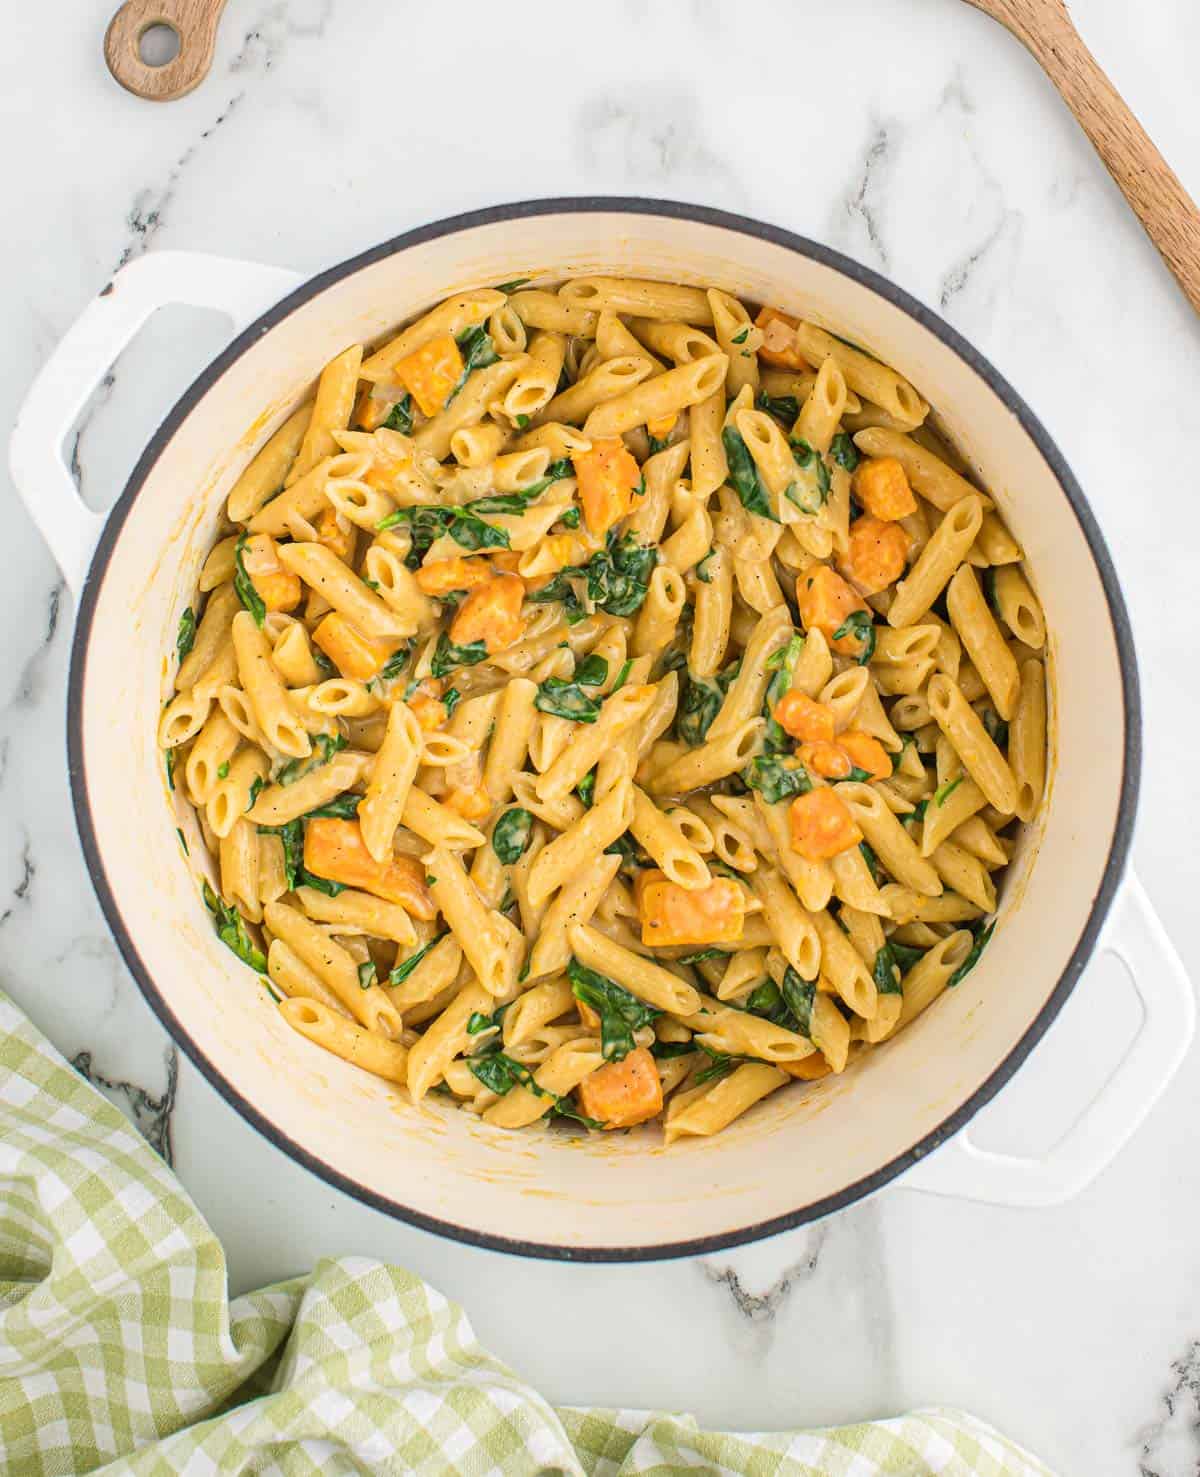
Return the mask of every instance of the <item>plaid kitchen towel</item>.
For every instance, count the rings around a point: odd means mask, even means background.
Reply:
[[[81,1079],[0,991],[0,1464],[6,1474],[143,1473],[309,1473],[618,1474],[695,1472],[983,1477],[1048,1477],[1048,1468],[965,1413],[932,1409],[889,1420],[808,1432],[715,1433],[702,1430],[687,1416],[622,1410],[554,1408],[478,1345],[464,1313],[418,1277],[369,1258],[323,1260],[311,1274],[230,1300],[222,1248],[175,1178],[118,1110]]]

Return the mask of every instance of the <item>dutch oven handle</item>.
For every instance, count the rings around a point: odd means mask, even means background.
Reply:
[[[1104,1170],[1142,1122],[1177,1070],[1190,1044],[1195,1028],[1196,1009],[1191,983],[1181,961],[1136,876],[1130,870],[1121,887],[1094,957],[1109,951],[1123,962],[1143,1005],[1144,1018],[1125,1055],[1108,1081],[1066,1134],[1042,1158],[1026,1158],[985,1151],[970,1141],[969,1128],[961,1131],[897,1181],[899,1187],[994,1204],[1033,1207],[1061,1204],[1083,1189]]]
[[[63,451],[68,432],[114,362],[155,310],[171,304],[205,307],[225,313],[233,320],[236,333],[303,280],[290,270],[200,254],[167,251],[147,254],[121,269],[66,333],[36,378],[23,403],[10,444],[10,469],[16,489],[58,564],[72,593],[78,598],[107,515],[90,510],[82,500]]]

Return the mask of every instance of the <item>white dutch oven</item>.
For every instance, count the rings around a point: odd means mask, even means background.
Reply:
[[[130,969],[165,1026],[216,1088],[270,1140],[330,1182],[398,1217],[469,1242],[536,1255],[584,1259],[656,1257],[712,1250],[792,1227],[846,1205],[908,1171],[907,1184],[987,1200],[1038,1205],[1067,1197],[1098,1172],[1135,1128],[1176,1068],[1194,1029],[1191,991],[1180,964],[1126,863],[1139,780],[1139,700],[1130,628],[1107,551],[1078,485],[1039,422],[997,372],[944,323],[888,282],[826,248],[753,221],[675,204],[629,200],[556,200],[488,210],[413,231],[306,282],[283,270],[169,252],[149,255],[123,270],[69,331],[30,393],[11,445],[14,479],[78,598],[68,712],[70,774],[82,843],[100,901]],[[937,408],[1025,548],[1047,612],[1054,670],[1051,796],[1042,824],[1020,849],[1004,891],[998,929],[979,967],[903,1034],[839,1078],[774,1096],[718,1138],[660,1148],[657,1129],[580,1140],[553,1133],[506,1134],[437,1103],[415,1111],[385,1085],[324,1054],[286,1028],[266,992],[214,937],[191,867],[180,850],[155,737],[172,640],[229,487],[255,448],[309,389],[322,364],[351,342],[374,340],[453,290],[516,278],[620,272],[713,285],[826,324],[902,370]],[[961,1129],[1016,1071],[1101,948],[1125,959],[1145,1006],[1142,1028],[1108,1086],[1045,1160],[1016,1159],[978,1151]],[[186,393],[153,439],[107,519],[83,508],[61,454],[65,433],[112,361],[152,312],[170,302],[221,308],[246,328]]]

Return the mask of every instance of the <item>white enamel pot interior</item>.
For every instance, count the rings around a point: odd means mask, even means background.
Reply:
[[[81,595],[70,690],[69,756],[80,831],[99,897],[129,966],[169,1031],[222,1094],[275,1144],[333,1184],[404,1219],[470,1242],[531,1254],[591,1260],[665,1256],[715,1249],[796,1225],[853,1202],[914,1165],[962,1126],[1006,1082],[1058,1012],[1093,948],[1121,877],[1136,800],[1139,755],[1136,669],[1123,605],[1103,543],[1075,481],[1034,416],[989,365],[942,322],[881,278],[821,247],[752,221],[686,206],[644,201],[548,201],[495,209],[414,231],[298,287],[240,335],[187,392],[148,448],[104,528]],[[657,1128],[577,1139],[555,1132],[503,1133],[437,1101],[415,1110],[386,1085],[325,1054],[287,1029],[263,986],[216,940],[198,893],[196,836],[178,808],[193,860],[182,853],[155,736],[176,628],[231,484],[255,448],[310,388],[323,363],[352,342],[374,340],[454,290],[480,284],[601,271],[713,285],[827,325],[902,370],[931,402],[1025,548],[1050,628],[1053,683],[1051,792],[1043,820],[1021,847],[1003,892],[998,929],[980,965],[911,1027],[838,1078],[776,1094],[719,1137],[662,1148]],[[235,312],[280,295],[287,273],[242,283],[238,264],[185,258],[187,282],[154,285],[153,273],[181,275],[169,256],[148,258],[106,291],[126,298],[130,321],[167,299],[229,304]],[[64,565],[84,564],[94,530],[56,537]]]

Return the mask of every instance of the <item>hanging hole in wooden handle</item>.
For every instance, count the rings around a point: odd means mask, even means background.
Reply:
[[[207,74],[212,62],[218,23],[226,0],[127,0],[114,15],[106,33],[104,45],[105,58],[111,74],[126,89],[145,100],[166,101],[181,97],[197,86]]]

